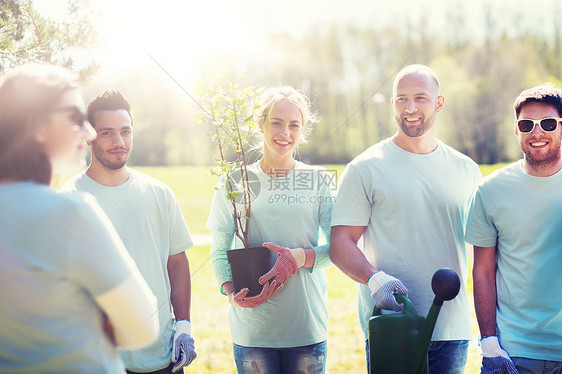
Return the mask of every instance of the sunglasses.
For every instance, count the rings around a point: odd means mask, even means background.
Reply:
[[[552,132],[556,130],[559,122],[562,121],[562,118],[546,118],[539,120],[525,119],[517,120],[516,123],[518,130],[522,133],[529,133],[533,131],[537,123],[544,132]]]
[[[85,126],[85,120],[86,122],[85,114],[83,109],[75,106],[69,106],[67,107],[59,108],[51,111],[51,113],[55,113],[68,112],[70,120],[75,123],[75,125],[79,127],[80,128],[84,128]]]

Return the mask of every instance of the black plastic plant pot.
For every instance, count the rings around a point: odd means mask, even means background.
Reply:
[[[261,291],[263,286],[258,281],[260,277],[268,272],[273,267],[275,259],[275,254],[265,247],[257,247],[246,249],[236,249],[227,251],[227,258],[231,268],[234,290],[237,292],[244,288],[248,288],[249,292],[247,296],[253,296],[258,295]]]

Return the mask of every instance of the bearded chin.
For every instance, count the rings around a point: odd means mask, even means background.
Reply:
[[[102,152],[94,147],[93,150],[93,156],[91,157],[95,157],[99,163],[109,170],[118,170],[122,168],[126,165],[127,161],[127,157],[123,161],[119,161],[113,162],[106,158],[104,156],[103,152]]]
[[[527,163],[531,166],[536,169],[541,169],[541,168],[545,169],[552,165],[558,163],[561,157],[561,152],[559,148],[555,149],[541,157],[537,158],[534,157],[532,152],[525,152],[525,158]]]
[[[403,133],[409,137],[415,138],[423,135],[432,127],[432,123],[428,121],[424,121],[420,124],[416,126],[413,126],[409,125],[403,121],[399,121],[399,125]]]
[[[111,170],[118,170],[122,168],[126,165],[126,161],[122,161],[124,162],[114,163],[104,163],[104,166]]]
[[[418,137],[422,136],[425,132],[425,128],[423,126],[419,126],[413,127],[402,124],[401,127],[403,133],[409,137]]]
[[[435,124],[436,117],[434,114],[429,117],[423,116],[420,124],[413,126],[409,124],[400,116],[396,116],[395,119],[402,133],[404,133],[407,137],[414,138],[420,137],[429,131]]]

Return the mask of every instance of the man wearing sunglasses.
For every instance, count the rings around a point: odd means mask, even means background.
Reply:
[[[474,245],[474,264],[473,271],[475,307],[481,335],[481,345],[483,357],[483,373],[503,368],[507,373],[562,373],[562,277],[560,271],[562,267],[562,164],[561,154],[562,90],[548,84],[523,91],[515,100],[515,130],[523,155],[523,159],[501,169],[481,181],[473,200],[467,226],[466,241]]]

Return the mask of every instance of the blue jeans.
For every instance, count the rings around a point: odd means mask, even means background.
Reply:
[[[531,359],[519,357],[512,357],[512,361],[513,361],[520,374],[562,374],[562,362],[558,361],[551,361]]]
[[[429,363],[429,374],[463,374],[467,359],[467,355],[469,343],[469,340],[456,340],[452,341],[431,341],[430,344],[428,353]],[[367,343],[367,372],[369,369],[369,363],[368,340]]]
[[[453,341],[434,341],[430,342],[428,354],[429,360],[429,374],[463,374],[467,360],[469,340],[455,340]]]
[[[321,374],[325,373],[327,353],[327,341],[323,342],[306,346],[290,348],[270,348],[246,347],[233,344],[233,351],[238,374]]]

